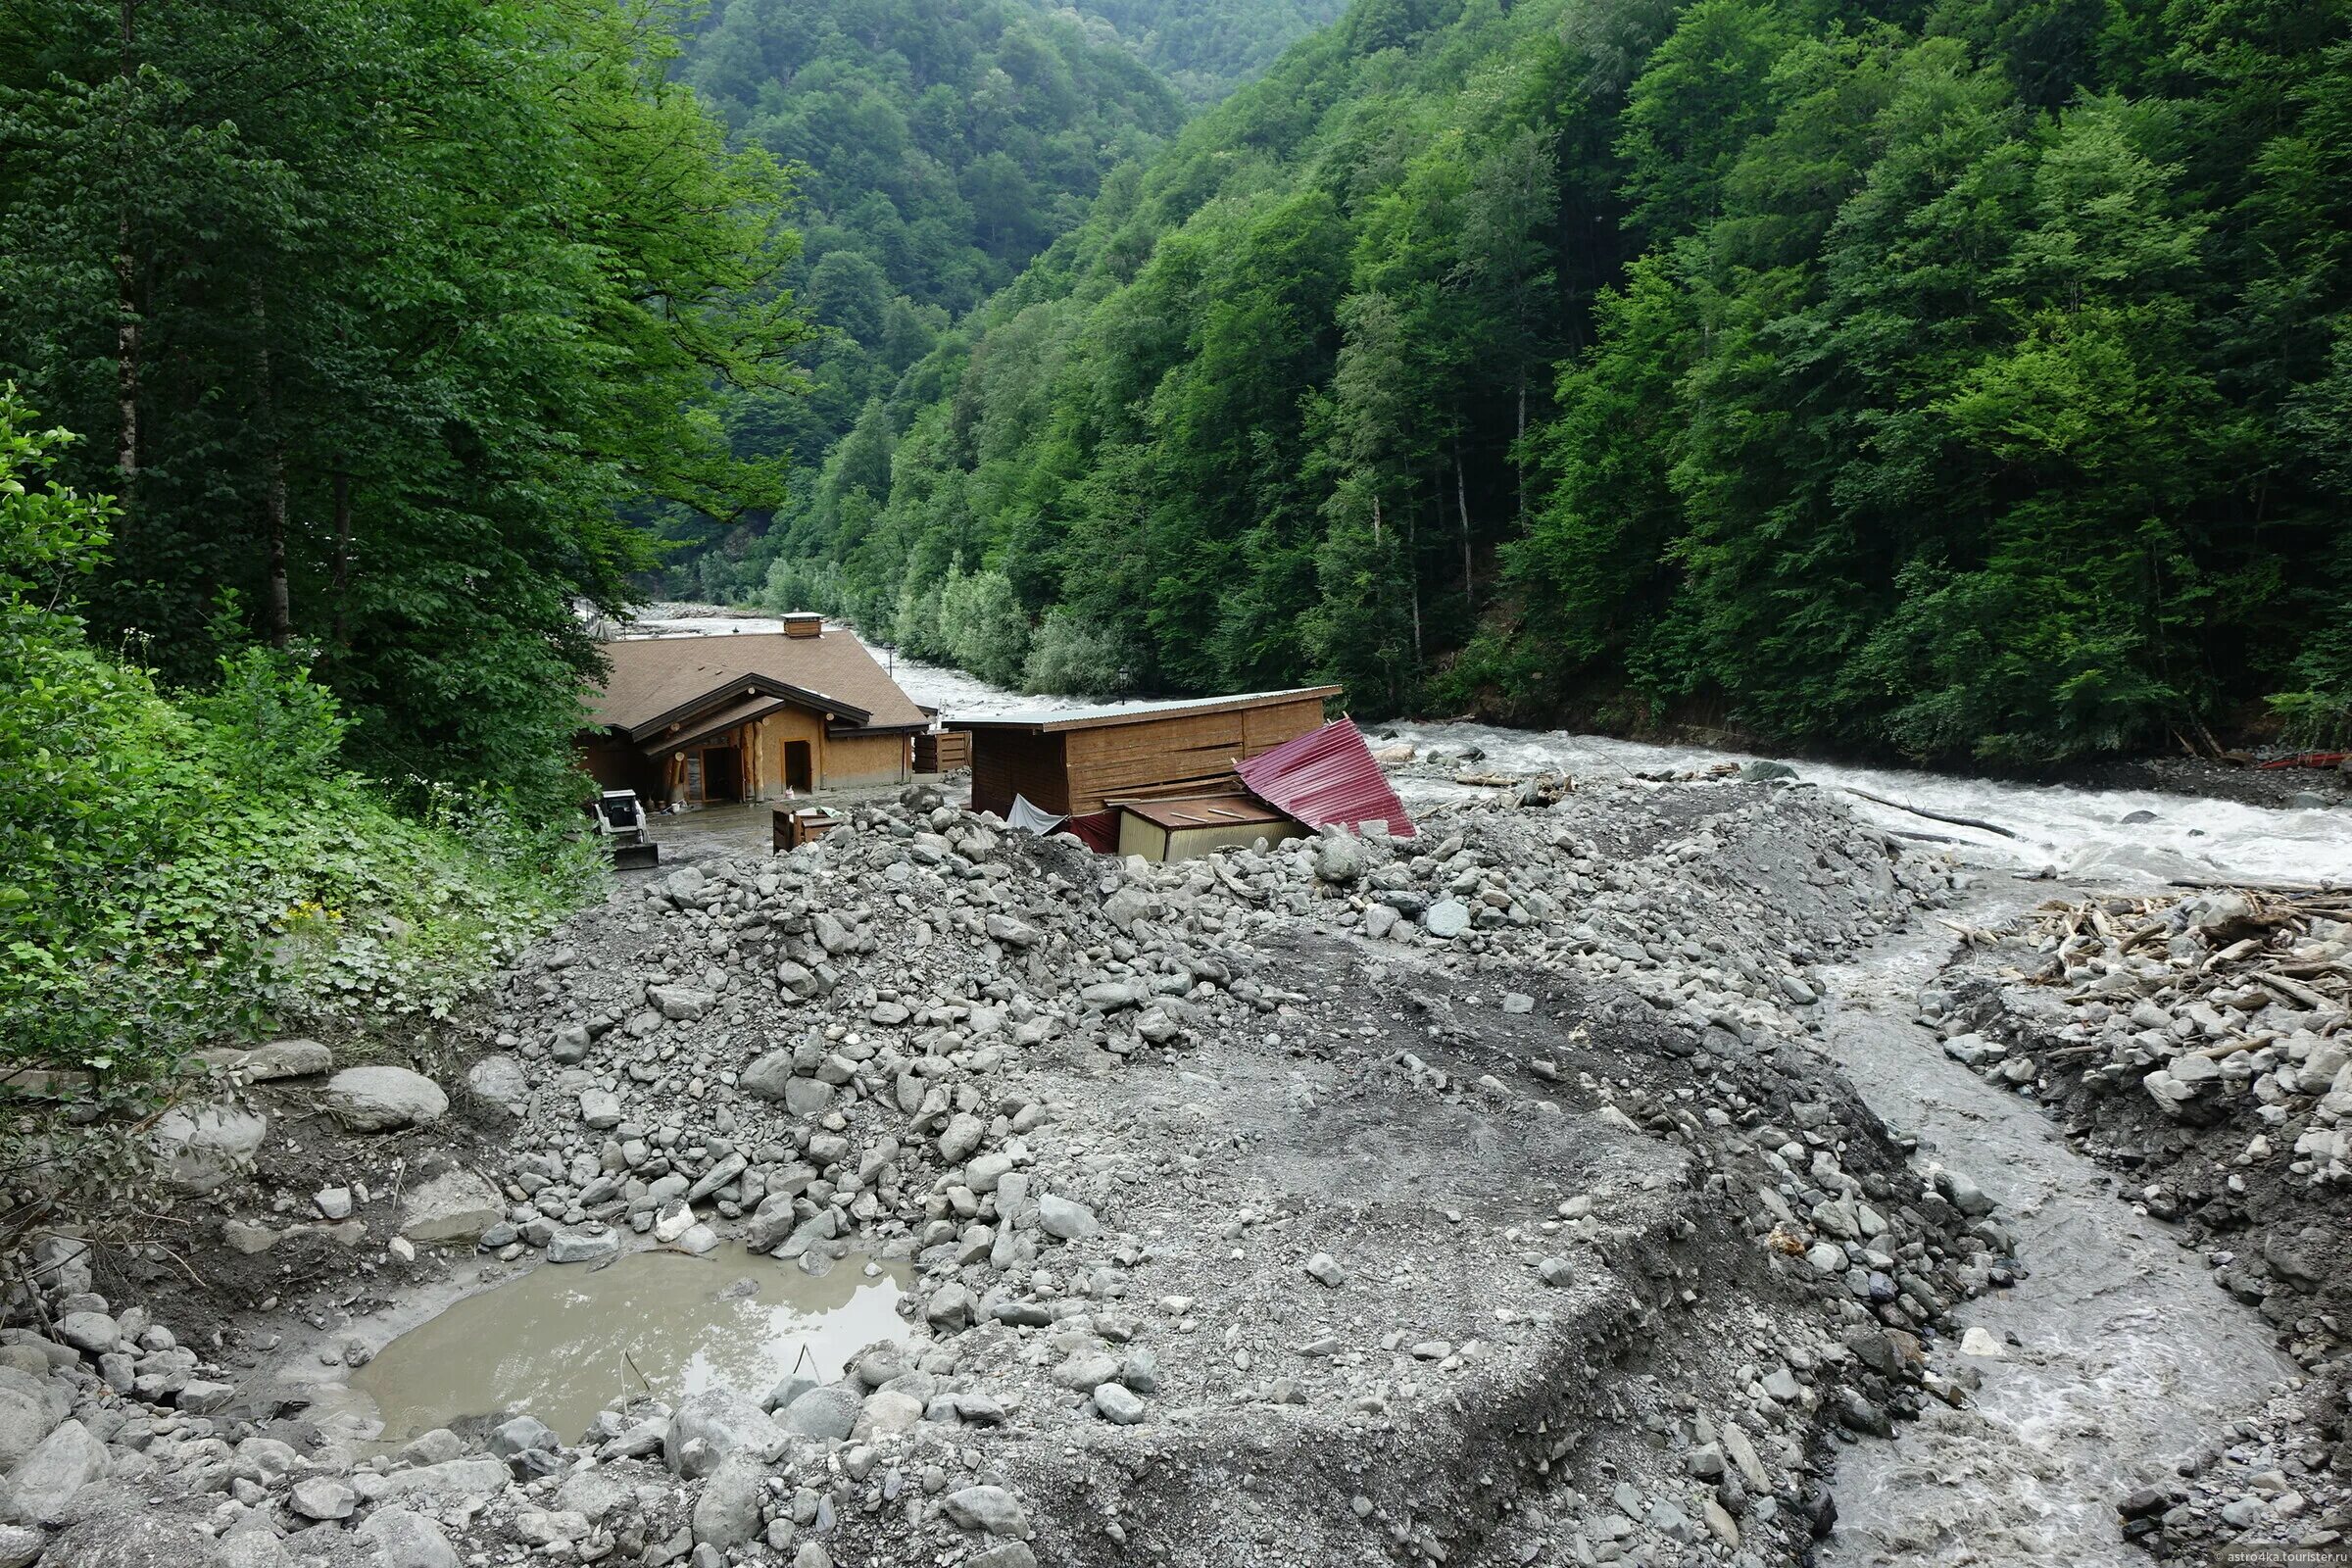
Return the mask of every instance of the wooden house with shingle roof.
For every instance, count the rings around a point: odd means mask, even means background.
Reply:
[[[929,715],[907,698],[851,631],[824,627],[820,616],[787,615],[783,632],[625,638],[602,644],[609,674],[590,699],[591,726],[578,737],[582,765],[605,789],[632,789],[649,802],[712,803],[782,798],[786,792],[888,784],[910,779],[913,736],[929,727]]]

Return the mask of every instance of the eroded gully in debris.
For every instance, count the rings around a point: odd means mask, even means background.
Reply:
[[[2126,1565],[2147,1560],[2119,1536],[2114,1507],[2124,1494],[2166,1471],[2295,1370],[2258,1314],[2221,1291],[2160,1222],[2135,1213],[2100,1168],[2071,1148],[2034,1102],[1984,1080],[1943,1055],[1935,1033],[1915,1021],[1917,999],[1950,954],[1955,937],[1931,920],[1857,962],[1827,971],[1835,1006],[1824,1035],[1831,1054],[1885,1123],[1917,1139],[1921,1169],[1948,1166],[1978,1182],[2017,1236],[2027,1279],[1962,1306],[1961,1316],[2005,1343],[2003,1359],[1963,1356],[1950,1337],[1934,1353],[1946,1370],[1966,1362],[1984,1375],[1972,1409],[1931,1406],[1895,1443],[1866,1443],[1842,1450],[1836,1481],[1841,1523],[1819,1558],[1825,1568],[1896,1563]],[[2053,891],[2047,883],[2019,885],[1999,875],[1954,917],[1982,925],[2004,921]]]

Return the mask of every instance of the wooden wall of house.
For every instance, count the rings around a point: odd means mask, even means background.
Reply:
[[[761,756],[761,773],[765,788],[765,798],[782,800],[789,775],[785,763],[784,746],[791,741],[806,741],[810,748],[810,775],[813,786],[823,788],[826,776],[825,763],[828,742],[821,714],[788,705],[758,722],[760,735],[758,746]]]
[[[832,788],[902,783],[910,779],[912,736],[904,734],[839,734],[825,737],[819,775],[822,787]]]

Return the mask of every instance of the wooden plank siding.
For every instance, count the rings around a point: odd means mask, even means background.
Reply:
[[[1134,714],[1047,732],[980,727],[973,732],[973,809],[1006,813],[1016,793],[1041,809],[1060,815],[1084,815],[1103,810],[1108,798],[1151,792],[1171,785],[1200,785],[1231,777],[1234,761],[1255,756],[1322,726],[1323,694],[1311,691],[1215,711]]]
[[[971,734],[967,731],[952,729],[920,733],[915,738],[915,768],[917,772],[938,773],[971,766]]]

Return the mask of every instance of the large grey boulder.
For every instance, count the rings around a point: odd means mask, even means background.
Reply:
[[[1031,1536],[1032,1529],[1018,1500],[1004,1488],[992,1485],[974,1485],[947,1494],[942,1500],[942,1505],[950,1520],[960,1528],[981,1530],[988,1534],[1025,1540]]]
[[[475,1239],[505,1216],[501,1196],[487,1180],[471,1171],[461,1168],[442,1172],[423,1181],[404,1195],[400,1223],[401,1234],[414,1241],[426,1243]]]
[[[760,1528],[760,1488],[766,1472],[763,1463],[749,1453],[738,1451],[725,1456],[708,1478],[690,1518],[693,1540],[724,1550],[747,1544]]]
[[[52,1540],[43,1560],[62,1568],[225,1568],[212,1541],[187,1521],[142,1505],[137,1493],[120,1488],[120,1494],[101,1507],[89,1509]]]
[[[794,1053],[788,1050],[775,1050],[763,1054],[742,1071],[738,1079],[738,1087],[747,1093],[768,1100],[779,1100],[784,1098],[794,1077]]]
[[[821,1439],[846,1440],[851,1436],[863,1406],[858,1392],[845,1384],[831,1384],[808,1390],[796,1397],[779,1413],[778,1422],[786,1432]]]
[[[754,1398],[724,1387],[688,1396],[675,1410],[663,1446],[664,1459],[671,1470],[682,1474],[707,1473],[729,1454],[746,1453],[762,1463],[772,1463],[789,1446],[787,1433],[769,1418]]]
[[[529,1090],[529,1082],[521,1063],[512,1055],[496,1053],[473,1063],[466,1072],[466,1088],[481,1102],[508,1114],[519,1117],[526,1112]]]
[[[380,1568],[459,1568],[460,1558],[437,1524],[419,1513],[402,1507],[376,1508],[354,1532],[359,1540],[374,1544]]]
[[[1350,884],[1362,877],[1368,868],[1368,856],[1359,840],[1345,834],[1325,834],[1316,840],[1314,846],[1314,866],[1317,877],[1324,881],[1339,884]]]
[[[307,1039],[287,1039],[267,1044],[246,1053],[238,1064],[237,1071],[250,1082],[262,1082],[316,1075],[329,1071],[333,1063],[332,1052],[321,1043]]]
[[[80,1488],[104,1477],[110,1465],[106,1447],[76,1419],[63,1422],[9,1472],[5,1486],[5,1511],[19,1522],[56,1527],[72,1517],[71,1500]]]
[[[41,1554],[46,1544],[46,1537],[38,1528],[17,1525],[0,1525],[0,1568],[24,1568]]]
[[[619,1250],[619,1238],[615,1232],[605,1228],[568,1227],[555,1231],[547,1248],[548,1262],[561,1264],[602,1261],[616,1256]]]
[[[446,1094],[431,1079],[406,1068],[382,1064],[346,1068],[329,1079],[322,1094],[325,1110],[347,1128],[357,1131],[390,1131],[414,1125],[429,1125],[440,1120],[449,1107]]]
[[[150,1134],[151,1146],[161,1160],[165,1176],[174,1185],[194,1193],[209,1193],[249,1167],[267,1133],[267,1119],[258,1113],[225,1102],[176,1106],[158,1119]]]
[[[690,1021],[701,1018],[715,1002],[714,994],[699,988],[680,984],[652,986],[647,991],[648,998],[663,1018],[674,1021]]]
[[[1432,937],[1448,938],[1458,936],[1468,929],[1471,919],[1467,906],[1448,897],[1426,907],[1421,916],[1421,925]]]

